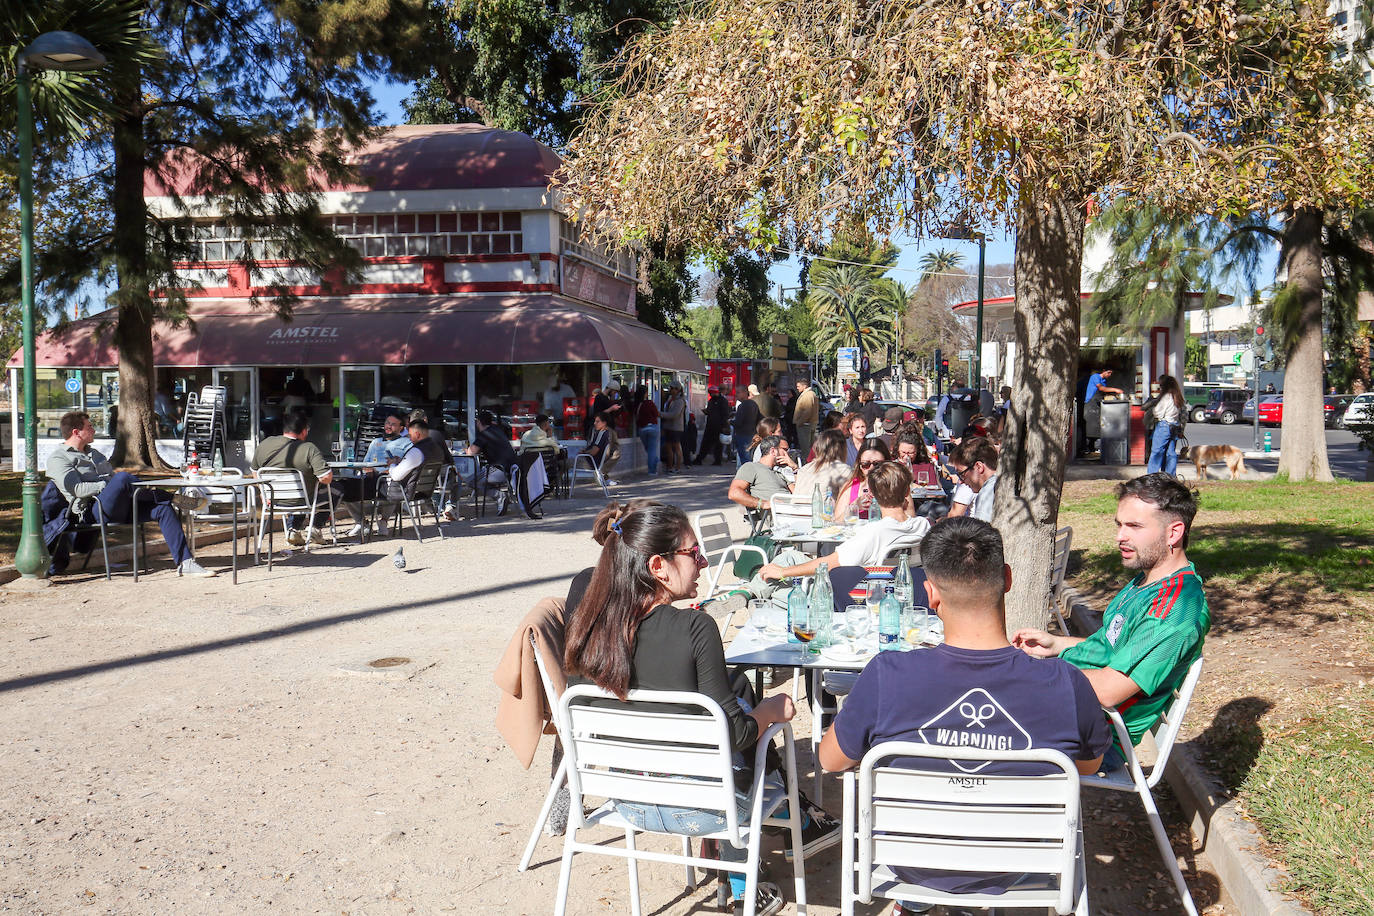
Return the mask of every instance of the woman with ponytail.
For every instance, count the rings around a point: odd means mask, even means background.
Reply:
[[[771,723],[790,720],[796,712],[788,694],[775,694],[749,709],[747,701],[742,704],[725,664],[723,645],[715,622],[705,612],[673,606],[672,602],[693,598],[705,560],[685,514],[676,507],[654,503],[630,507],[608,506],[598,518],[595,533],[604,535],[602,552],[580,605],[568,624],[564,662],[569,684],[591,683],[624,700],[630,689],[702,692],[720,705],[727,718],[734,750],[750,756],[761,732]],[[616,801],[620,815],[636,825],[694,836],[724,830],[724,813]],[[783,901],[775,885],[759,885],[758,913],[776,913]],[[743,862],[745,850],[720,843],[721,858]],[[747,818],[749,798],[737,795],[741,815]],[[737,884],[731,879],[737,897],[743,895],[743,876]],[[805,832],[808,845],[819,826]]]

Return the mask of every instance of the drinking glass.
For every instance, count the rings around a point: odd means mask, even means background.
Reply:
[[[792,621],[792,632],[799,641],[799,660],[804,664],[808,659],[810,643],[814,640],[817,634],[816,630],[812,628],[808,615],[802,615],[802,619]]]
[[[770,618],[772,603],[767,599],[751,599],[748,603],[749,616],[748,621],[761,631],[765,631],[772,628]]]
[[[868,581],[865,602],[867,608],[872,616],[876,617],[879,612],[879,606],[884,596],[885,592],[881,581],[874,579]]]
[[[845,608],[845,621],[851,640],[851,649],[856,653],[861,650],[858,644],[870,631],[872,616],[866,604],[851,604]]]

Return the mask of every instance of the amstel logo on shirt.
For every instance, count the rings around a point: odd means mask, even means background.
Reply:
[[[974,688],[963,695],[922,726],[918,733],[921,740],[928,744],[949,747],[968,747],[983,750],[1025,750],[1032,746],[1030,735],[1002,706],[992,695],[982,688]],[[990,761],[984,761],[973,767],[957,760],[950,763],[966,773],[975,773],[987,766]]]

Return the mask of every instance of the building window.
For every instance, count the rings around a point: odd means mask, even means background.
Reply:
[[[498,212],[360,215],[328,217],[335,233],[364,257],[440,256],[494,253],[523,254],[522,214],[519,210]],[[192,241],[196,248],[196,262],[215,262],[242,257],[246,245],[255,258],[268,260],[281,258],[283,240],[279,238],[247,238],[241,229],[217,223],[201,223],[192,229]]]
[[[567,219],[560,219],[560,240],[562,253],[572,254],[582,259],[607,269],[626,279],[635,280],[635,271],[632,253],[623,249],[613,252],[604,246],[597,244],[583,234],[579,225]]]

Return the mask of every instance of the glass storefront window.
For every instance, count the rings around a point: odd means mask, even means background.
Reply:
[[[35,384],[37,437],[60,439],[60,417],[69,410],[80,409],[82,377],[81,369],[53,369],[37,368]],[[104,430],[93,416],[92,420],[98,430]],[[24,403],[20,394],[20,404]]]
[[[338,442],[337,408],[334,404],[336,367],[317,366],[292,368],[264,368],[259,370],[260,420],[260,437],[280,435],[284,427],[284,418],[290,412],[301,412],[308,416],[310,429],[308,438],[328,454],[333,454]]]
[[[118,370],[84,370],[83,376],[85,408],[100,437],[113,438],[116,433],[119,395]]]

